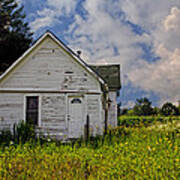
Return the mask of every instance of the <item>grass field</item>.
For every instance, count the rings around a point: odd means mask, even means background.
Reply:
[[[113,130],[104,138],[100,137],[89,141],[88,143],[81,141],[64,145],[53,142],[39,143],[41,142],[29,142],[23,145],[15,145],[12,141],[10,146],[1,146],[0,153],[0,179],[14,180],[18,179],[79,179],[134,179],[164,179],[162,180],[176,179],[180,178],[180,128],[175,124],[172,123],[160,128],[139,127],[118,127],[117,129]]]

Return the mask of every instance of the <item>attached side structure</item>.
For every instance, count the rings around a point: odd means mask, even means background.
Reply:
[[[120,65],[91,65],[90,67],[95,71],[96,71],[99,76],[102,77],[107,84],[109,89],[108,92],[108,100],[107,105],[108,103],[107,123],[108,123],[107,125],[111,127],[115,127],[117,126],[118,110],[117,99],[120,94],[121,85],[120,76]]]

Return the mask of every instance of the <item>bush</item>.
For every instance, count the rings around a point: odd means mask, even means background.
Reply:
[[[0,143],[5,145],[9,145],[12,140],[13,140],[13,136],[10,130],[3,130],[2,132],[1,130],[0,139]]]
[[[35,132],[35,128],[34,126],[23,121],[19,122],[21,123],[15,124],[14,124],[13,128],[13,132],[12,132],[9,130],[5,130],[1,131],[0,138],[0,143],[2,144],[9,145],[12,140],[13,142],[18,144],[19,143],[23,143],[23,144],[28,141],[31,140],[35,140],[36,136]]]
[[[178,108],[171,103],[169,102],[168,102],[164,104],[161,109],[161,114],[165,116],[176,115],[178,115]]]
[[[152,101],[151,103],[148,98],[145,97],[145,98],[136,99],[136,103],[134,107],[133,106],[133,111],[134,115],[142,116],[146,116],[153,115]]]
[[[21,122],[16,125],[17,124],[14,124],[13,133],[15,142],[16,140],[18,144],[19,142],[24,143],[25,143],[25,142],[30,140],[35,139],[36,135],[35,130],[35,126],[31,124],[27,123],[23,121],[21,121]]]

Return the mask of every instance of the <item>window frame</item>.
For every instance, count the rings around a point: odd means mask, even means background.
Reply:
[[[27,94],[25,95],[24,96],[24,121],[27,122],[27,118],[26,120],[27,116],[26,118],[27,114],[27,98],[30,97],[38,97],[38,116],[37,125],[34,126],[39,126],[37,127],[41,126],[41,96],[38,94]]]

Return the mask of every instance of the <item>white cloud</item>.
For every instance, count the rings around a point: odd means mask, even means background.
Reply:
[[[37,16],[34,21],[33,20],[30,24],[32,30],[35,31],[39,30],[41,28],[52,26],[53,26],[61,21],[60,18],[62,16],[68,16],[74,12],[76,5],[76,1],[72,0],[47,0],[47,4],[45,8],[41,10],[37,11]]]
[[[35,31],[36,31],[43,27],[47,27],[52,25],[53,23],[52,18],[49,16],[44,16],[46,17],[41,17],[36,19],[36,20],[31,23],[32,30]]]
[[[150,32],[155,29],[156,29],[157,25],[161,23],[161,21],[164,17],[168,15],[169,11],[168,13],[169,9],[173,6],[180,5],[180,2],[177,0],[150,0],[152,1],[146,0],[140,0],[142,1],[136,0],[123,0],[121,6],[126,15],[126,18],[132,22],[139,25],[145,29],[146,30]]]
[[[151,41],[152,45],[155,47],[162,43],[167,47],[167,48],[172,50],[176,48],[180,48],[180,31],[178,30],[180,25],[179,19],[180,1],[176,0],[170,0],[172,1],[166,0],[151,0],[153,1],[144,0],[138,1],[140,0],[123,0],[121,5],[122,9],[125,13],[125,16],[127,20],[142,27],[149,34]],[[170,30],[170,25],[174,27],[173,31],[171,26],[171,32]],[[167,30],[168,27],[168,32]]]
[[[171,9],[171,13],[165,18],[164,23],[165,30],[168,31],[173,30],[177,32],[178,33],[180,33],[180,9],[176,8],[178,7],[174,7]]]
[[[114,3],[110,4],[100,0],[94,0],[92,1],[84,1],[84,8],[88,14],[86,20],[82,19],[79,15],[76,15],[75,21],[71,26],[69,30],[69,35],[73,31],[73,35],[73,39],[68,39],[69,43],[72,47],[76,49],[77,47],[81,48],[83,52],[88,52],[87,56],[90,56],[91,61],[94,62],[98,61],[100,62],[106,60],[110,63],[120,63],[124,65],[124,70],[130,62],[130,60],[132,64],[132,60],[137,60],[142,53],[141,48],[135,46],[136,43],[141,42],[149,42],[147,33],[139,36],[134,33],[129,26],[121,22],[119,18],[115,18],[110,15],[107,11],[108,8],[109,10]],[[117,53],[114,52],[114,48],[116,48]],[[75,32],[72,28],[76,27]]]
[[[18,5],[19,4],[22,4],[23,0],[17,0]]]
[[[43,27],[54,26],[60,22],[61,23],[60,17],[66,15],[64,16],[74,15],[74,22],[69,26],[69,30],[66,34],[71,34],[67,40],[72,48],[76,50],[82,49],[82,58],[91,63],[120,63],[121,65],[122,73],[129,78],[121,84],[125,85],[129,79],[133,85],[142,88],[147,91],[152,91],[161,95],[161,103],[167,100],[174,102],[180,99],[180,83],[179,79],[180,75],[180,24],[180,0],[150,0],[118,0],[114,1],[90,0],[92,1],[85,0],[82,5],[87,13],[85,19],[74,12],[78,1],[70,0],[47,0],[47,6],[42,10],[37,12],[37,18],[31,24],[32,29],[36,31]],[[152,48],[153,53],[161,59],[154,63],[148,63],[142,56],[144,52],[140,46],[137,46],[138,43],[144,43]],[[128,21],[141,27],[144,31],[144,33],[137,35],[129,24],[128,24],[123,21]]]
[[[76,1],[72,0],[47,0],[47,5],[55,11],[54,13],[58,16],[61,15],[67,16],[71,13],[75,11],[74,10],[76,6]]]
[[[148,1],[147,0],[135,1],[126,0],[107,3],[106,1],[96,0],[84,2],[84,7],[88,13],[86,20],[82,19],[79,15],[76,15],[75,22],[70,26],[69,33],[73,32],[73,39],[67,39],[75,49],[80,48],[90,62],[105,63],[120,63],[122,68],[122,72],[127,75],[129,79],[133,84],[147,91],[152,91],[159,94],[161,98],[161,103],[168,100],[174,102],[180,99],[180,54],[180,37],[176,31],[179,27],[179,9],[174,5],[180,5],[179,0],[170,1],[166,0]],[[142,27],[147,33],[143,33],[142,35],[138,35],[133,32],[131,27],[121,21],[121,17],[113,17],[108,13],[107,9],[111,9],[114,8],[114,11],[125,12],[126,21],[127,20]],[[140,47],[136,45],[138,43],[144,43],[152,46],[154,54],[161,59],[154,63],[149,63],[142,58],[143,51]],[[118,53],[114,53],[114,48],[115,46]],[[174,31],[170,33],[169,30],[172,30],[172,23]],[[167,27],[170,28],[167,33]],[[123,81],[123,85],[127,83]]]
[[[161,97],[161,102],[168,101],[177,102],[180,98],[180,49],[175,49],[173,53],[169,51],[162,45],[161,44],[157,50],[157,52],[162,58],[162,59],[154,64],[150,64],[143,62],[143,68],[139,69],[137,69],[133,72],[129,73],[129,79],[136,85],[148,91],[153,91],[159,93]]]
[[[152,42],[154,53],[160,57],[160,60],[155,63],[151,64],[142,60],[141,64],[141,68],[137,68],[133,71],[128,74],[130,80],[134,85],[142,88],[148,91],[152,91],[158,93],[159,93],[161,99],[159,103],[161,104],[166,101],[170,101],[176,103],[180,98],[180,35],[178,29],[180,27],[179,18],[179,11],[178,7],[172,7],[170,10],[170,14],[168,14],[161,19],[160,20],[161,23],[156,24],[156,28],[151,31]],[[169,12],[168,8],[166,12]]]
[[[125,104],[127,105],[122,106],[122,108],[133,108],[135,104],[135,102],[133,101],[129,101]]]

